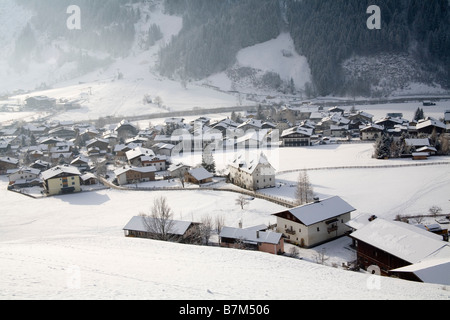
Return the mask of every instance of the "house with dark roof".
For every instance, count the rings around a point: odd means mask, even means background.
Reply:
[[[351,213],[356,209],[339,197],[334,197],[322,200],[317,199],[311,203],[273,214],[277,217],[277,232],[282,233],[285,237],[286,241],[302,246],[300,247],[310,248],[338,238],[345,235],[351,230],[347,225],[351,217]]]

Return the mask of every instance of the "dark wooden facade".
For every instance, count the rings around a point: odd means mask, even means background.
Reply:
[[[381,275],[386,276],[390,275],[389,271],[395,269],[410,265],[412,264],[391,254],[371,245],[366,243],[359,240],[354,239],[357,251],[357,262],[360,267],[366,270],[369,267],[375,265],[379,267],[381,271]]]

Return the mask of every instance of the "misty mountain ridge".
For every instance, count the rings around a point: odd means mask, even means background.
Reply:
[[[420,93],[441,93],[450,90],[450,20],[448,0],[423,1],[419,0],[377,0],[382,12],[381,30],[368,30],[366,26],[368,1],[355,0],[306,0],[300,1],[278,0],[119,0],[99,1],[77,0],[4,0],[0,5],[2,16],[8,22],[0,35],[0,43],[5,49],[0,56],[2,87],[0,92],[13,92],[19,89],[42,89],[93,72],[100,74],[107,67],[125,58],[139,57],[135,65],[142,64],[142,53],[148,52],[147,68],[149,73],[183,82],[200,81],[227,91],[250,91],[300,95],[306,97],[331,95],[379,97],[401,92],[414,93],[414,88],[422,88]],[[69,16],[66,11],[68,5],[78,5],[81,9],[81,30],[69,30],[65,24]],[[170,17],[178,19],[173,28],[164,19]],[[164,17],[158,15],[153,12],[164,12]],[[126,74],[127,70],[117,70]]]

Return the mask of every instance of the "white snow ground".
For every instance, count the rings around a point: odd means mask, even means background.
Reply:
[[[450,288],[440,285],[423,284],[387,278],[373,278],[367,274],[353,272],[313,263],[317,250],[301,250],[302,260],[262,253],[212,247],[192,246],[147,240],[125,238],[122,229],[132,216],[149,211],[155,197],[162,195],[167,197],[177,219],[199,221],[203,215],[223,216],[227,225],[236,227],[241,218],[245,227],[274,221],[272,215],[283,207],[255,198],[243,211],[235,203],[236,194],[204,191],[162,192],[128,192],[107,190],[42,199],[34,199],[6,191],[7,177],[0,177],[0,299],[176,299],[225,300],[256,299],[268,300],[313,299],[450,299]],[[447,198],[450,179],[448,165],[398,169],[343,170],[310,172],[311,180],[320,196],[339,195],[358,209],[358,213],[369,212],[390,218],[392,211],[414,212],[435,204],[442,205],[444,210],[450,211]],[[355,255],[348,248],[348,239],[343,238],[324,247],[331,263],[341,266],[341,262],[353,260]],[[341,156],[362,164],[367,162],[363,144],[361,153],[344,145]],[[323,147],[321,151],[329,162],[328,166],[333,165],[333,149]],[[295,180],[296,176],[281,175],[280,180]],[[282,170],[291,162],[281,162]]]

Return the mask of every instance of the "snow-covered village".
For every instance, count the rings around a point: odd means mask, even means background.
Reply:
[[[135,35],[126,54],[79,73],[75,63],[67,61],[70,41],[39,37],[39,24],[33,19],[40,11],[14,0],[4,0],[0,5],[0,17],[10,20],[10,29],[4,38],[5,54],[17,51],[18,45],[5,45],[26,31],[33,33],[38,46],[25,70],[15,72],[5,61],[1,75],[0,124],[0,300],[120,300],[297,300],[308,299],[417,300],[450,300],[450,90],[436,80],[410,80],[396,87],[391,81],[405,81],[386,73],[377,85],[372,84],[370,97],[357,90],[344,94],[320,94],[309,59],[297,53],[294,33],[283,30],[274,36],[239,49],[229,68],[198,79],[161,74],[164,52],[189,25],[174,7],[176,1],[122,1],[119,7],[133,14]],[[353,70],[386,61],[382,54],[358,64],[355,57],[342,65]],[[295,9],[286,4],[280,15]],[[98,54],[93,61],[103,61]]]

